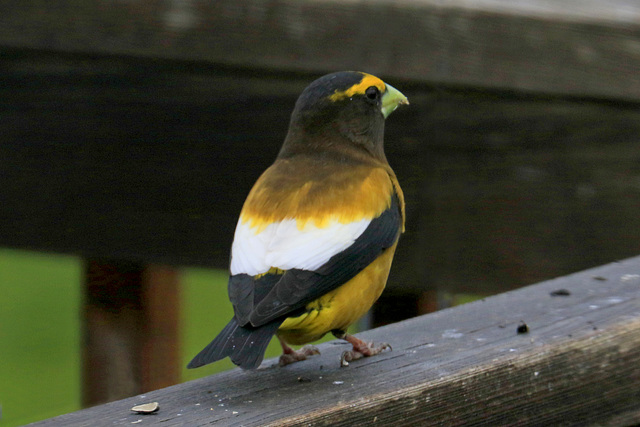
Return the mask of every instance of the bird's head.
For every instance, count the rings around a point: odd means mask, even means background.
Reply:
[[[399,91],[377,77],[363,72],[344,71],[326,75],[312,82],[302,93],[298,99],[291,117],[289,131],[280,156],[311,149],[315,151],[347,144],[360,150],[364,149],[375,156],[384,156],[383,149],[384,120],[401,104],[409,104],[408,99]]]

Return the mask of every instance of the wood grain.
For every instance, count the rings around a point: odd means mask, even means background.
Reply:
[[[235,370],[40,422],[38,426],[128,425],[139,420],[141,425],[227,425],[239,426],[388,424],[401,422],[405,425],[542,425],[627,425],[640,423],[640,262],[639,257],[549,281],[472,303],[394,324],[361,334],[364,339],[391,342],[395,350],[339,368],[339,355],[347,346],[334,341],[321,346],[322,355],[285,368],[276,367],[274,360],[269,360],[261,370],[246,372]],[[160,402],[160,411],[151,416],[135,415],[128,410],[135,405],[154,401]],[[529,326],[529,333],[518,334],[516,329],[523,320]],[[562,289],[559,296],[551,295]]]
[[[343,69],[353,69],[422,82],[592,97],[638,100],[640,96],[640,19],[640,5],[629,0],[593,1],[530,1],[488,0],[443,2],[436,0],[379,1],[367,2],[311,0],[304,1],[276,0],[261,2],[226,0],[213,2],[202,0],[171,2],[148,0],[120,2],[69,0],[32,0],[0,3],[0,46],[106,55],[121,55],[197,61],[241,67],[321,73]]]

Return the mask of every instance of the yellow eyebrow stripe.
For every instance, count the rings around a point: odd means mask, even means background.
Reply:
[[[363,77],[359,83],[352,86],[345,91],[337,91],[328,98],[332,101],[337,101],[344,98],[351,97],[355,95],[359,95],[364,94],[367,88],[374,86],[378,88],[381,93],[384,93],[386,89],[385,83],[380,79],[372,75],[366,73],[362,73]]]

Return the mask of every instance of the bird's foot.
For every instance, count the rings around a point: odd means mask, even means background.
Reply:
[[[283,354],[280,356],[279,363],[280,366],[284,366],[300,361],[305,360],[309,357],[313,355],[319,355],[320,351],[314,346],[310,345],[305,346],[298,350],[294,350],[287,346],[283,345]]]
[[[387,343],[382,343],[376,344],[372,342],[367,343],[353,336],[346,334],[343,339],[344,339],[353,345],[353,350],[343,352],[341,359],[341,367],[349,366],[349,362],[360,359],[364,357],[368,357],[376,355],[387,349],[392,350],[392,347]]]

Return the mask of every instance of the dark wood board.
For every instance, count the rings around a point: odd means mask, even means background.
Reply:
[[[322,355],[285,368],[276,367],[273,360],[267,361],[260,370],[247,372],[235,370],[39,422],[35,426],[144,425],[223,425],[227,426],[392,424],[413,425],[630,425],[640,423],[640,261],[638,257],[556,279],[461,306],[387,326],[361,334],[364,339],[390,342],[394,349],[376,357],[353,362],[349,367],[339,368],[338,358],[347,345],[334,341],[321,345]],[[139,415],[129,411],[135,404],[158,401],[161,409],[155,415]],[[528,326],[528,332],[519,334],[517,330],[523,320]]]
[[[299,92],[317,76],[241,71],[196,64],[145,59],[49,54],[25,51],[3,51],[0,68],[0,245],[4,246],[159,264],[227,267],[232,236],[242,203],[254,181],[275,157],[286,132],[290,113]],[[461,90],[415,84],[382,76],[410,97],[411,105],[394,113],[386,124],[386,151],[404,189],[407,203],[407,230],[399,246],[389,287],[420,292],[432,289],[487,294],[544,280],[640,253],[640,168],[640,110],[637,105],[569,99],[527,97],[510,93]]]
[[[218,1],[160,2],[153,0],[126,2],[71,0],[29,0],[17,2],[0,1],[0,46],[96,54],[142,56],[156,58],[190,60],[242,67],[322,73],[339,69],[362,69],[381,74],[423,82],[629,100],[640,100],[640,58],[637,54],[640,37],[640,6],[632,0],[589,1],[509,0],[464,1],[412,0],[400,1],[382,0],[366,2],[281,0],[264,2],[230,0]]]

